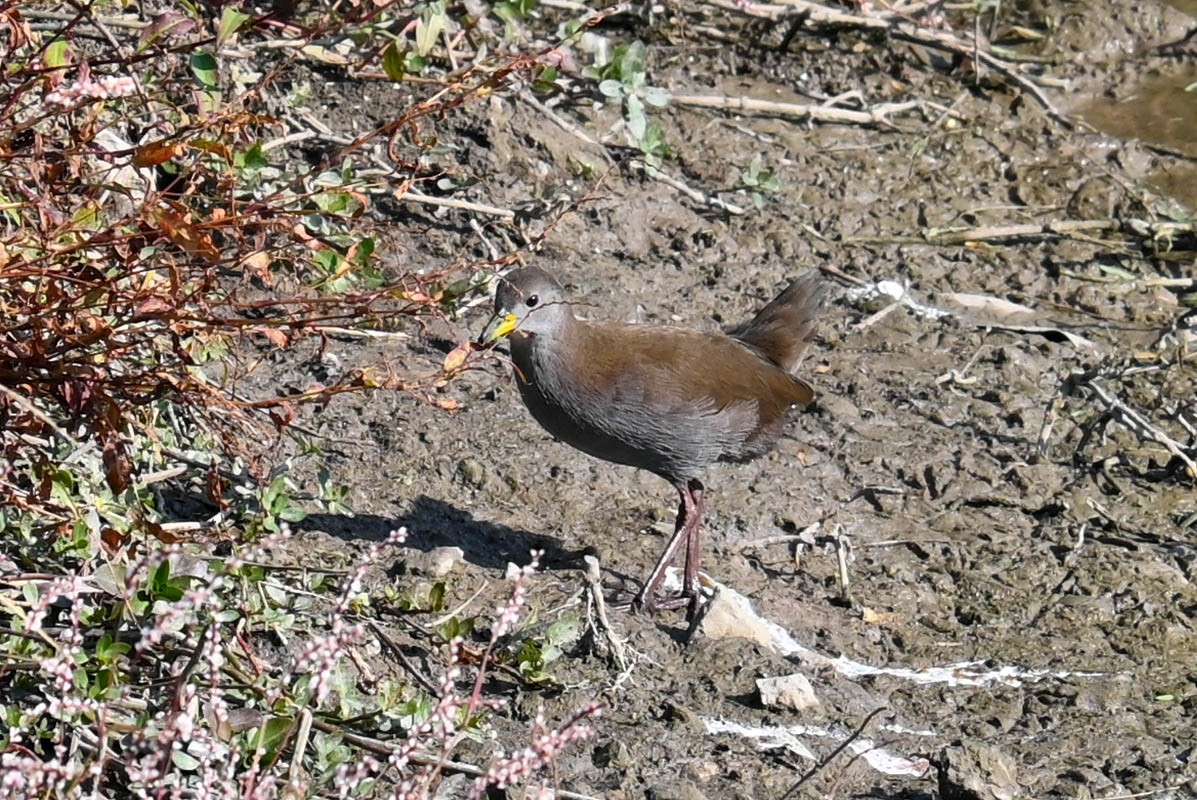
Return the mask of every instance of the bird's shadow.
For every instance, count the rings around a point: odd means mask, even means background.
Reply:
[[[437,547],[454,546],[461,548],[466,561],[482,568],[503,570],[508,563],[527,564],[533,550],[543,550],[542,565],[548,567],[564,564],[577,565],[587,551],[565,548],[557,538],[474,518],[472,514],[444,501],[421,494],[406,512],[393,517],[370,514],[343,515],[315,513],[292,525],[293,529],[322,532],[343,540],[380,541],[387,538],[393,530],[404,526],[409,532],[403,546],[427,552]]]
[[[421,495],[412,504],[407,512],[394,517],[366,514],[348,515],[312,514],[292,526],[296,530],[319,531],[343,540],[382,541],[396,528],[407,527],[409,534],[403,546],[425,551],[444,546],[461,547],[465,561],[483,569],[503,571],[508,563],[528,564],[533,549],[544,551],[539,563],[542,570],[580,572],[585,569],[584,555],[599,555],[595,547],[573,548],[564,547],[559,539],[473,518],[472,514],[444,501]],[[610,602],[623,604],[630,600],[640,586],[637,578],[611,566],[605,559],[602,564],[604,593]],[[683,646],[693,637],[693,630],[683,623],[679,628],[674,619],[655,621],[657,627]]]

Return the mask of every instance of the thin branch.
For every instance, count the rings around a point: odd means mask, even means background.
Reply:
[[[671,95],[671,101],[679,105],[712,108],[743,113],[756,113],[816,122],[895,127],[890,118],[895,115],[926,108],[931,108],[943,114],[960,117],[960,113],[951,111],[943,106],[920,100],[879,104],[867,110],[846,109],[823,104],[815,105],[764,100],[748,97],[684,95]]]

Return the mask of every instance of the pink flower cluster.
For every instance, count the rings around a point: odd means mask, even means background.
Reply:
[[[88,100],[96,99],[103,100],[125,97],[137,94],[140,90],[140,85],[134,76],[102,76],[98,80],[86,75],[69,84],[61,85],[44,97],[47,105],[65,110],[73,109]]]
[[[499,754],[485,775],[476,780],[469,800],[480,800],[485,796],[487,787],[493,785],[500,789],[508,788],[553,762],[569,743],[588,738],[593,735],[593,729],[585,721],[600,716],[604,707],[601,702],[591,702],[580,709],[558,729],[548,729],[542,708],[537,714],[533,723],[532,740],[528,747],[508,757]]]

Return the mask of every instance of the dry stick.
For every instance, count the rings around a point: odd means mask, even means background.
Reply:
[[[1036,83],[1020,74],[1018,70],[1007,62],[987,51],[982,50],[954,35],[922,28],[912,25],[907,24],[893,27],[889,34],[897,39],[906,41],[974,59],[976,64],[986,66],[1030,94],[1044,109],[1050,116],[1067,129],[1072,129],[1076,124],[1072,119],[1058,110]]]
[[[727,10],[775,21],[798,17],[805,22],[838,27],[886,30],[890,27],[890,20],[882,16],[861,16],[843,13],[821,5],[803,0],[791,0],[783,4],[751,3],[744,4],[738,0],[705,0],[706,4]]]
[[[1049,400],[1045,411],[1042,425],[1036,443],[1037,453],[1042,457],[1047,456],[1054,427],[1059,417],[1059,411],[1064,402],[1058,390]]]
[[[879,707],[870,712],[855,730],[842,742],[823,759],[809,770],[782,796],[781,800],[786,800],[798,789],[823,769],[837,756],[862,735],[865,729],[878,714],[886,710],[886,707]]]
[[[521,93],[518,97],[521,101],[529,105],[541,113],[563,130],[584,142],[598,148],[605,159],[610,163],[615,163],[607,151],[605,145],[592,137],[583,129],[563,117],[554,110],[527,93]]]
[[[516,213],[511,210],[488,205],[450,198],[444,198],[425,195],[409,188],[400,195],[395,196],[397,200],[415,202],[435,206],[439,206],[464,210],[487,214],[507,219],[514,219]]]
[[[711,195],[707,195],[689,186],[680,180],[668,175],[658,168],[639,159],[633,159],[628,162],[633,168],[640,169],[644,174],[669,186],[689,197],[696,202],[722,210],[734,215],[742,215],[747,212],[744,208]]]
[[[52,430],[66,443],[76,447],[80,447],[80,442],[73,437],[44,412],[38,408],[32,401],[6,386],[0,383],[0,392],[6,395],[18,405],[45,424]]]
[[[310,734],[313,721],[313,716],[309,708],[303,707],[299,715],[299,726],[288,776],[290,787],[298,787],[303,777],[304,772],[302,764],[305,753],[310,740]]]
[[[310,327],[313,331],[352,338],[392,339],[405,340],[412,338],[410,334],[402,332],[371,329],[353,329],[335,326],[315,325]]]
[[[840,108],[826,105],[815,105],[764,100],[748,97],[684,95],[672,95],[670,100],[679,105],[711,108],[746,113],[758,113],[809,121],[848,124],[895,126],[888,117],[917,109],[930,108],[945,115],[962,116],[941,105],[919,100],[896,103],[883,103],[864,111]]]
[[[972,59],[980,71],[981,66],[991,69],[1007,81],[1016,85],[1031,95],[1051,117],[1069,130],[1077,124],[1057,109],[1035,82],[1024,76],[1012,65],[980,47],[976,40],[970,42],[953,34],[921,27],[908,20],[917,11],[927,7],[912,7],[912,11],[904,13],[884,12],[880,14],[862,15],[843,14],[805,0],[789,0],[784,4],[745,4],[732,0],[704,0],[709,5],[748,15],[776,21],[798,18],[805,27],[816,30],[820,27],[850,28],[883,31],[893,38]]]
[[[1034,239],[1078,238],[1085,231],[1110,232],[1121,231],[1127,235],[1152,241],[1197,234],[1197,225],[1190,223],[1152,222],[1136,219],[1102,219],[1098,220],[1065,220],[1023,224],[956,229],[925,229],[917,236],[847,237],[843,241],[849,244],[925,244],[935,246],[955,246],[978,242],[1000,244],[1008,241]],[[1108,243],[1086,238],[1086,241],[1108,245]]]
[[[680,180],[668,175],[656,167],[638,159],[632,159],[628,163],[633,167],[641,170],[649,177],[666,184],[701,204],[714,207],[735,215],[742,215],[747,212],[744,208],[712,196],[707,195],[689,186]],[[603,155],[610,162],[614,162],[607,153],[604,145],[591,137],[582,130],[557,114],[534,98],[521,96],[523,101],[535,108],[568,133],[589,144],[603,148]]]
[[[1146,279],[1142,281],[1144,286],[1153,287],[1157,286],[1175,288],[1197,288],[1197,278],[1157,278],[1155,279]]]
[[[335,725],[318,720],[313,720],[312,726],[325,733],[336,734],[346,741],[383,757],[391,757],[396,749],[380,740],[343,730]],[[412,752],[408,759],[411,763],[422,766],[431,766],[476,777],[484,777],[488,772],[472,764],[448,760],[428,753]],[[556,789],[553,796],[565,800],[602,800],[592,796]]]
[[[79,19],[79,14],[72,12],[47,11],[27,8],[20,11],[23,18],[30,19],[36,19],[69,22]],[[150,24],[131,15],[122,17],[111,17],[107,16],[95,17],[90,17],[89,21],[100,21],[107,26],[128,28],[134,30],[143,30]]]
[[[841,600],[851,604],[850,574],[848,567],[848,555],[851,546],[847,538],[843,533],[841,526],[837,524],[834,537],[836,546],[839,584],[839,593]]]
[[[409,188],[400,193],[400,189],[394,192],[395,199],[401,202],[408,201],[428,205],[452,208],[496,216],[506,219],[514,219],[516,213],[509,209],[452,198],[435,197],[423,194],[413,189]],[[384,167],[378,170],[362,170],[358,172],[359,177],[372,177],[380,174],[384,179],[393,174],[393,170],[386,168],[380,157],[375,156],[375,161]]]
[[[427,691],[434,697],[440,692],[439,687],[419,670],[411,661],[380,627],[375,622],[371,621],[367,624],[375,635],[397,658],[406,671]]]
[[[1163,446],[1170,454],[1185,464],[1189,478],[1197,480],[1197,465],[1176,441],[1154,426],[1138,412],[1127,405],[1095,381],[1096,375],[1084,374],[1069,377],[1066,383],[1085,386],[1093,392],[1111,414],[1133,432],[1140,436]]]
[[[584,575],[593,602],[598,625],[622,675],[627,673],[629,669],[626,658],[623,640],[616,635],[608,617],[601,582],[601,576],[598,558],[592,555],[585,555],[584,560],[586,567]]]

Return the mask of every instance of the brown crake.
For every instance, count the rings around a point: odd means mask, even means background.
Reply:
[[[809,406],[815,396],[812,387],[794,374],[808,345],[826,291],[816,271],[800,276],[751,320],[724,333],[694,331],[658,326],[597,322],[578,319],[558,282],[542,268],[526,267],[511,272],[500,282],[495,299],[495,313],[483,334],[484,344],[509,336],[516,383],[526,407],[543,428],[562,441],[595,457],[651,471],[670,482],[678,491],[680,500],[674,535],[632,605],[649,610],[686,604],[692,618],[701,599],[698,576],[704,489],[700,479],[706,467],[717,461],[747,461],[772,449],[792,408]],[[679,597],[659,602],[655,595],[666,569],[685,544],[683,592]]]

